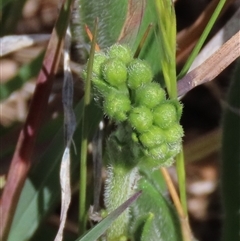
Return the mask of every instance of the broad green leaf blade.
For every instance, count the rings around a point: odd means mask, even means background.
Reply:
[[[41,64],[43,60],[44,54],[45,53],[41,53],[40,55],[28,64],[25,65],[21,67],[18,73],[15,77],[11,78],[10,80],[3,84],[1,84],[0,93],[0,101],[1,101],[7,98],[13,92],[21,88],[25,82],[26,83],[30,78],[36,77],[39,72],[41,68]]]
[[[61,128],[46,151],[40,159],[39,163],[35,167],[30,174],[24,186],[14,218],[8,241],[23,240],[28,240],[37,229],[42,222],[60,199],[60,189],[59,178],[60,162],[64,147],[63,128]],[[102,112],[92,102],[89,112],[91,115],[91,120],[89,132],[90,137],[94,133],[102,116]],[[81,132],[80,123],[82,116],[83,103],[81,101],[75,109],[75,111],[77,118],[78,127],[75,134],[74,139],[76,146],[80,146],[80,140]],[[72,178],[76,180],[76,176],[79,162],[79,152],[77,156],[73,155],[72,154],[73,160],[71,168],[72,172]]]
[[[77,42],[79,38],[81,43],[89,43],[89,40],[87,36],[84,27],[84,23],[89,27],[91,31],[93,31],[95,18],[96,19],[97,17],[99,21],[98,28],[99,29],[97,42],[100,46],[100,48],[104,48],[109,46],[116,42],[121,30],[124,23],[127,11],[127,6],[128,0],[117,1],[119,0],[107,0],[109,1],[101,0],[96,1],[94,0],[79,0],[80,7],[79,8],[79,13],[75,13],[80,16],[79,17],[78,23],[73,26],[77,27],[73,30]]]
[[[139,182],[138,188],[143,192],[132,208],[133,220],[133,228],[135,223],[136,225],[139,218],[141,219],[144,215],[148,215],[149,213],[153,213],[153,221],[149,220],[149,222],[151,221],[153,225],[147,225],[142,229],[143,231],[140,237],[138,237],[134,240],[148,240],[171,241],[182,241],[181,234],[181,229],[179,220],[176,214],[174,209],[167,199],[159,192],[155,188],[148,180],[142,178]]]
[[[132,203],[138,199],[141,194],[141,191],[139,191],[136,193],[130,198],[115,210],[112,212],[104,219],[92,229],[85,235],[81,238],[81,237],[75,241],[94,241],[102,235],[112,223],[115,220],[119,217],[119,215],[123,213],[125,209],[129,207]]]

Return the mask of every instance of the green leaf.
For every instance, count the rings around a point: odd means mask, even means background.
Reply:
[[[75,14],[79,14],[79,22],[75,25],[76,29],[74,31],[76,38],[80,39],[81,43],[88,43],[89,41],[84,28],[85,23],[93,32],[94,22],[97,17],[99,21],[98,26],[98,37],[97,42],[102,49],[109,46],[116,42],[118,37],[120,33],[125,20],[127,9],[127,0],[117,1],[119,0],[107,0],[109,1],[101,0],[96,1],[94,0],[79,0],[80,6],[78,10],[80,12]]]
[[[137,223],[139,218],[142,218],[150,213],[154,214],[147,220],[146,226],[143,226],[141,236],[135,238],[136,241],[148,240],[171,241],[182,241],[181,234],[181,230],[179,220],[176,214],[174,209],[167,199],[159,192],[156,189],[149,181],[144,178],[142,178],[139,182],[138,188],[143,192],[140,198],[136,202],[136,204],[132,207],[133,221],[133,228]],[[135,231],[133,229],[131,232]]]
[[[135,225],[133,234],[134,238],[134,240],[140,240],[145,241],[149,240],[149,237],[153,235],[148,233],[151,232],[151,227],[153,224],[154,219],[154,215],[151,213],[149,213],[149,214],[145,216],[141,216],[137,221]]]

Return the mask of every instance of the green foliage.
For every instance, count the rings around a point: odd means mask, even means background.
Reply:
[[[112,212],[98,224],[90,230],[89,231],[89,232],[76,240],[77,241],[94,241],[101,236],[112,223],[118,216],[122,214],[124,210],[128,207],[138,198],[141,193],[139,192],[135,194],[120,206]],[[119,239],[122,240],[126,240],[124,239]]]
[[[131,196],[134,190],[133,186],[138,180],[139,163],[144,162],[146,167],[151,169],[166,165],[171,165],[174,159],[173,158],[181,149],[181,139],[183,135],[183,131],[179,123],[180,104],[176,104],[178,101],[166,100],[166,95],[163,89],[156,83],[152,83],[152,71],[147,63],[139,59],[130,59],[131,54],[127,55],[127,60],[122,61],[123,56],[122,52],[130,53],[127,47],[116,44],[102,52],[96,54],[97,60],[93,62],[93,70],[96,70],[93,76],[93,85],[97,91],[95,91],[96,99],[99,99],[99,92],[103,101],[103,110],[105,114],[118,124],[116,131],[111,134],[107,142],[106,151],[107,176],[104,195],[107,212],[110,213]],[[128,208],[109,228],[106,235],[108,240],[117,240],[130,236],[129,223],[130,219],[129,210]],[[154,226],[154,231],[149,232],[150,223],[156,219],[147,217],[147,225],[143,227],[144,234],[141,240],[147,240],[150,234],[158,233],[157,226]],[[153,112],[157,117],[157,125],[153,125]],[[108,88],[109,92],[101,88],[107,84],[113,88]],[[114,58],[109,56],[114,49]],[[117,52],[120,48],[120,58],[118,58]],[[144,93],[148,93],[149,98],[144,97]],[[158,98],[151,98],[151,93]],[[147,163],[150,158],[150,165]],[[165,114],[165,118],[160,117]]]
[[[165,160],[168,165],[172,164],[174,156],[180,151],[181,141],[183,134],[182,128],[179,124],[182,108],[180,103],[176,100],[166,100],[166,94],[159,84],[151,82],[153,75],[149,66],[146,62],[139,59],[130,59],[131,54],[128,47],[115,44],[101,53],[96,53],[96,61],[93,62],[93,70],[95,70],[93,78],[93,84],[96,90],[96,94],[97,100],[99,91],[103,100],[103,110],[106,115],[119,124],[126,121],[132,126],[131,135],[136,144],[144,153],[152,158],[160,161],[156,167],[162,166]],[[121,61],[124,52],[127,53],[126,65]],[[108,55],[114,52],[114,59]],[[117,55],[118,50],[120,51],[120,59]]]
[[[85,23],[92,31],[95,19],[97,18],[99,19],[98,30],[99,28],[97,42],[101,48],[105,48],[115,43],[120,33],[125,20],[125,18],[127,11],[127,5],[128,1],[126,0],[119,1],[115,0],[108,1],[102,0],[97,1],[93,0],[79,0],[79,22],[75,27],[74,34],[77,42],[79,38],[81,43],[88,43],[89,41],[84,28]]]
[[[157,191],[155,186],[151,182],[151,178],[146,179],[143,177],[138,183],[138,188],[143,191],[142,195],[140,197],[136,202],[136,203],[131,209],[132,213],[133,233],[134,241],[152,240],[167,241],[182,241],[180,227],[178,219],[174,209],[167,200],[161,193]]]
[[[106,208],[110,218],[106,218],[88,233],[77,240],[96,240],[111,225],[107,233],[108,240],[133,238],[133,240],[146,240],[181,241],[180,225],[178,218],[168,199],[163,194],[166,188],[158,171],[152,171],[160,166],[170,166],[173,162],[173,157],[180,152],[183,130],[179,123],[182,112],[182,106],[176,99],[175,46],[176,48],[175,17],[171,1],[158,1],[152,0],[146,1],[88,0],[79,0],[80,6],[80,20],[81,24],[77,31],[82,43],[89,43],[82,25],[87,24],[92,30],[95,18],[99,17],[99,36],[97,41],[101,48],[109,47],[103,52],[95,53],[92,79],[96,98],[103,107],[103,112],[111,119],[118,124],[116,131],[111,134],[108,140],[106,150],[106,163],[108,167],[108,175],[106,183],[105,196]],[[31,173],[24,187],[11,230],[9,240],[27,240],[35,232],[59,199],[60,193],[58,176],[59,164],[63,148],[63,130],[61,129],[49,147]],[[235,104],[239,98],[236,94],[230,93],[236,99],[228,104],[231,108],[227,109],[225,122],[226,128],[224,143],[223,166],[223,190],[227,216],[224,236],[224,240],[236,240],[235,234],[239,231],[239,220],[235,215],[240,207],[233,205],[238,197],[238,189],[234,189],[239,180],[239,153],[237,149],[239,145],[239,136],[234,136],[240,131],[230,128],[233,122],[237,129],[239,122],[239,115],[234,114],[231,109],[239,108]],[[132,38],[128,38],[127,45],[114,44],[122,33],[122,28],[125,24],[128,8],[133,3],[143,7],[143,14],[132,30],[137,29],[143,21],[138,34],[134,33]],[[1,99],[6,98],[36,73],[40,58],[19,71],[19,75],[1,88]],[[14,0],[4,0],[1,8],[5,8],[2,22],[4,27],[0,34],[12,33],[25,1],[20,1],[12,8]],[[130,49],[135,50],[145,30],[150,23],[154,24],[153,30],[147,39],[140,54],[140,59],[133,59],[133,53]],[[91,105],[89,112],[89,122],[88,131],[93,134],[102,115],[96,106]],[[134,193],[135,184],[143,191],[143,195],[130,210],[128,202],[125,213],[122,208],[115,210]],[[153,75],[158,82],[162,82],[164,77],[171,100],[166,99],[165,91],[157,83],[153,82]],[[80,146],[80,129],[79,126],[74,139],[76,146]],[[78,162],[74,159],[72,165],[73,181],[75,178]],[[76,109],[80,122],[83,108],[81,103]],[[233,163],[236,168],[232,180],[232,167]],[[239,89],[235,80],[235,93]],[[41,239],[50,237],[42,234]],[[230,164],[229,159],[234,160]],[[121,214],[120,218],[113,222]],[[234,155],[229,158],[230,153]],[[48,130],[43,131],[48,134]],[[234,146],[232,141],[234,137]]]

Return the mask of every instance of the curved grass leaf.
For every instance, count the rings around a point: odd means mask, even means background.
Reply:
[[[121,205],[115,210],[109,214],[109,215],[93,228],[86,234],[75,241],[94,241],[102,235],[113,222],[115,220],[123,213],[125,209],[129,207],[134,201],[138,199],[141,194],[141,191],[139,191],[136,193],[130,198]]]

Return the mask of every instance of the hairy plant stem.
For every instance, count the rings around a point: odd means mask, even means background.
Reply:
[[[130,169],[126,169],[126,168],[120,165],[110,166],[107,169],[107,177],[105,189],[105,203],[108,213],[112,212],[133,195],[134,188],[138,175],[137,168]],[[127,236],[128,232],[129,222],[129,207],[127,210],[123,212],[120,216],[110,227],[107,232],[107,240],[111,241],[112,240],[117,240],[123,236]]]

